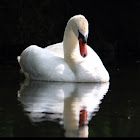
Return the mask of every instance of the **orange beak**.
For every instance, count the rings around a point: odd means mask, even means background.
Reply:
[[[84,42],[82,38],[79,38],[79,43],[80,49],[80,53],[82,57],[86,57],[87,55],[87,43]]]

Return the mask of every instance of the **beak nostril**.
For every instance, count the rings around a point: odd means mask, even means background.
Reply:
[[[84,57],[86,57],[86,54],[84,54]]]

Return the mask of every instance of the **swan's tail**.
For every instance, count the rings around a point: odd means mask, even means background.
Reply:
[[[21,68],[20,71],[20,73],[24,73],[22,68],[20,64],[20,58],[22,57],[18,56],[17,55],[17,60]]]
[[[20,63],[20,56],[17,56],[18,63]]]

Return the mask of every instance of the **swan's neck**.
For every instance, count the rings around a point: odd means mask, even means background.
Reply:
[[[76,29],[74,27],[67,25],[67,26],[65,30],[63,42],[64,52],[64,59],[70,67],[74,73],[75,71],[75,67],[76,63],[77,63],[82,60],[82,58],[80,54],[79,43],[77,36],[78,36],[78,30],[76,33]],[[74,29],[75,31],[75,32],[73,31]]]

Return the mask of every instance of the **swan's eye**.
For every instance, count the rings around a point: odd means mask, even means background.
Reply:
[[[82,39],[82,44],[88,43],[87,42],[87,35],[86,37],[80,33],[80,31],[78,29],[79,35],[78,39],[82,38],[80,39]]]

